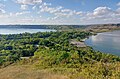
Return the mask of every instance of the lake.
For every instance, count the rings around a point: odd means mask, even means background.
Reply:
[[[34,27],[30,26],[23,26],[19,25],[21,26],[12,26],[14,27],[10,26],[1,26],[0,29],[0,34],[18,34],[27,32],[30,33],[42,32],[46,32],[55,31],[57,30],[47,29],[41,28],[42,26],[41,27],[37,26],[32,26]],[[36,27],[37,27],[37,28],[36,29]]]
[[[100,51],[105,53],[109,53],[120,56],[120,31],[112,31],[114,32],[109,32],[99,33],[95,36],[90,36],[89,39],[85,40],[85,44],[92,47],[94,50]]]

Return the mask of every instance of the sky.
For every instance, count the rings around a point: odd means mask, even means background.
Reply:
[[[42,24],[49,25],[76,25],[101,24],[116,23],[120,23],[120,0],[0,0],[0,25],[16,24],[37,25],[44,25]]]

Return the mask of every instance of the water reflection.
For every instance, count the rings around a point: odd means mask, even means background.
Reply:
[[[54,31],[56,30],[46,29],[31,29],[19,28],[21,29],[13,28],[8,28],[10,29],[6,28],[2,28],[2,30],[0,27],[0,34],[18,34],[27,32],[30,33],[43,32],[47,32]]]
[[[91,36],[90,38],[85,41],[85,43],[89,46],[93,47],[93,49],[103,52],[107,53],[111,53],[117,55],[119,55],[120,57],[120,31],[116,31],[112,32],[100,33],[99,34],[95,36]]]
[[[102,39],[100,34],[96,35],[98,36],[92,36],[90,37],[92,41],[96,42],[99,41],[103,41],[103,37]]]

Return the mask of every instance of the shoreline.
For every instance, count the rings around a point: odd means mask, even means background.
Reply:
[[[85,45],[90,47],[94,49],[93,50],[98,51],[102,53],[115,55],[118,56],[120,56],[118,53],[119,52],[113,52],[115,53],[108,51],[104,51],[97,49],[99,50],[96,50],[94,46],[92,45],[90,45],[84,41]],[[98,34],[109,33],[119,31],[120,31],[120,30],[111,30],[113,31],[101,32],[97,33],[98,36]],[[96,36],[96,35],[92,35],[88,37],[95,36]],[[90,38],[86,39],[86,40],[90,40],[88,39]],[[115,49],[114,51],[116,51]],[[112,37],[112,36],[111,35],[111,37]],[[113,47],[113,49],[114,49],[114,48]],[[108,48],[108,50],[109,50],[109,49]]]
[[[70,41],[70,45],[71,44],[78,47],[87,47],[87,45],[82,41],[78,41],[74,39]]]

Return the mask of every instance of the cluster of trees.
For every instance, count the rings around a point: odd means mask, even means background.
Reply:
[[[76,37],[84,38],[85,38],[85,37],[90,35],[90,33],[82,32],[78,33],[80,32],[63,32],[65,33],[61,32],[40,32],[38,33],[32,33],[34,34],[26,33],[20,34],[4,35],[0,35],[0,60],[1,58],[0,63],[0,65],[5,64],[3,63],[8,62],[12,63],[20,59],[20,57],[26,57],[33,56],[35,51],[41,46],[48,47],[52,49],[58,50],[58,49],[60,50],[68,48],[67,46],[69,46],[69,39],[78,38]]]
[[[83,49],[72,48],[72,47],[66,50],[66,49],[61,50],[51,49],[43,47],[40,47],[35,53],[34,58],[32,59],[36,59],[36,57],[39,61],[40,62],[39,65],[37,64],[38,67],[40,66],[47,67],[57,67],[55,66],[62,67],[60,66],[71,68],[77,68],[82,64],[89,64],[87,63],[92,64],[98,62],[108,63],[112,63],[118,61],[120,61],[120,58],[116,56],[108,54],[104,54],[99,52],[95,52],[95,51],[88,47]]]
[[[106,78],[109,74],[107,71],[109,72],[109,68],[107,69],[105,65],[105,68],[101,67],[101,65],[103,65],[107,63],[112,64],[120,61],[120,59],[118,56],[110,55],[112,54],[107,54],[96,51],[95,51],[90,47],[85,47],[80,48],[70,44],[70,40],[73,39],[78,39],[80,40],[92,35],[90,32],[86,32],[82,31],[83,32],[75,31],[67,32],[63,31],[65,32],[40,32],[31,34],[29,33],[18,34],[6,35],[0,35],[0,65],[4,65],[5,66],[7,65],[15,62],[18,61],[23,64],[28,64],[25,62],[26,60],[22,60],[19,58],[24,57],[31,57],[31,58],[27,60],[30,60],[28,63],[30,63],[34,64],[35,67],[41,68],[63,68],[63,69],[67,68],[67,70],[71,69],[75,69],[74,75],[75,74],[77,74],[78,77],[81,74],[84,76],[86,73],[89,77],[94,71],[93,69],[93,72],[83,73],[78,73],[83,71],[85,71],[83,70],[89,71],[89,68],[95,68],[96,63],[99,63],[102,70],[97,70],[101,72],[96,72],[101,76]],[[56,69],[54,70],[56,71]],[[116,73],[118,73],[117,71]],[[58,70],[60,69],[57,69]],[[73,77],[73,74],[72,75]]]

